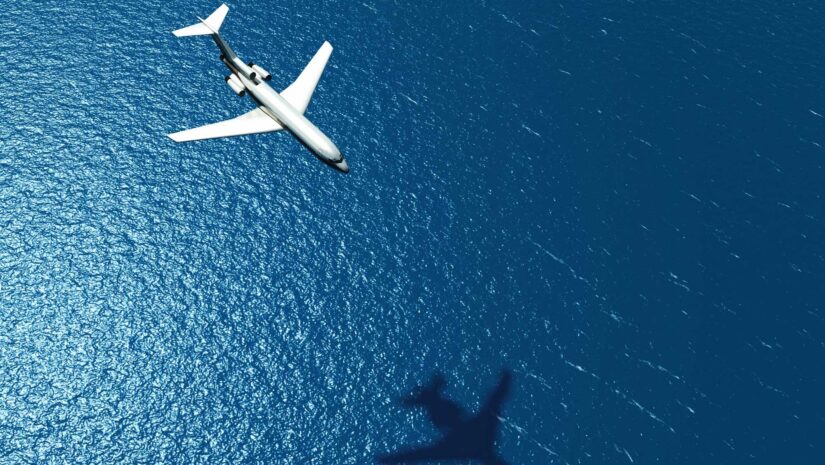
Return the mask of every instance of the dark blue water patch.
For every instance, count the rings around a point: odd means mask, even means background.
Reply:
[[[476,412],[504,367],[513,371],[512,391],[501,412],[498,452],[508,463],[809,463],[821,455],[823,316],[822,115],[822,8],[818,3],[555,3],[234,2],[221,32],[240,55],[270,69],[276,89],[287,86],[325,39],[336,47],[307,115],[341,147],[353,169],[348,177],[327,168],[285,133],[176,145],[165,134],[242,114],[252,107],[225,86],[216,48],[207,38],[177,39],[169,33],[218,7],[210,2],[145,2],[140,5],[52,1],[18,3],[0,15],[0,101],[4,109],[0,158],[0,453],[3,463],[367,463],[388,452],[439,437],[422,411],[403,409],[397,401],[441,371],[447,380],[444,396]]]

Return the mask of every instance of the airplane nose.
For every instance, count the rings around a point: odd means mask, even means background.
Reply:
[[[342,158],[341,161],[338,162],[334,164],[335,168],[344,173],[348,173],[349,171],[349,167],[345,159]]]

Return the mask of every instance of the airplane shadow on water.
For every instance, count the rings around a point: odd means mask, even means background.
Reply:
[[[395,453],[379,456],[376,460],[382,464],[418,463],[474,460],[485,465],[508,465],[497,453],[494,445],[498,435],[502,405],[510,390],[512,376],[510,372],[505,370],[501,375],[498,384],[488,396],[480,410],[472,415],[455,402],[443,396],[442,390],[445,384],[445,378],[440,374],[436,374],[428,385],[417,388],[413,394],[403,399],[402,404],[409,408],[421,407],[425,409],[430,420],[443,436],[430,445],[400,451]]]

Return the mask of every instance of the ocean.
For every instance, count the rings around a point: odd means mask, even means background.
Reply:
[[[481,409],[504,371],[513,375],[499,414],[497,452],[508,464],[809,464],[823,461],[825,418],[825,210],[823,206],[825,6],[822,2],[524,1],[232,1],[221,34],[241,57],[269,69],[276,90],[289,85],[325,39],[336,47],[306,115],[340,147],[352,170],[347,176],[323,165],[288,133],[175,144],[165,134],[240,115],[254,106],[228,89],[216,46],[206,37],[175,38],[171,33],[220,6],[214,1],[4,1],[0,20],[0,284],[0,463],[370,464],[385,454],[436,441],[441,436],[424,409],[404,407],[401,400],[440,373],[445,381],[443,395],[470,412]]]

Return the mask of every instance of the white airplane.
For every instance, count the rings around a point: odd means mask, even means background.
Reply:
[[[223,4],[205,20],[198,18],[201,22],[172,32],[177,37],[204,35],[211,35],[221,52],[221,60],[229,69],[231,74],[224,80],[240,97],[248,93],[257,104],[257,108],[236,118],[168,135],[172,140],[179,142],[272,132],[286,129],[323,161],[344,173],[349,172],[349,168],[340,151],[330,139],[304,116],[311,98],[332,51],[330,42],[324,43],[295,81],[280,94],[274,90],[265,82],[271,80],[271,74],[256,64],[243,62],[222,38],[218,32],[230,8]]]

